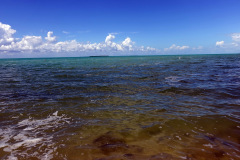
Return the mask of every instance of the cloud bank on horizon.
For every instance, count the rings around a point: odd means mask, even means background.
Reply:
[[[39,36],[31,36],[27,35],[20,38],[15,38],[14,35],[16,32],[16,30],[11,28],[11,25],[0,23],[0,57],[6,57],[10,56],[15,57],[39,57],[74,56],[85,56],[106,54],[111,56],[116,55],[142,55],[165,54],[194,53],[201,53],[201,51],[204,51],[202,46],[196,47],[191,47],[186,45],[180,46],[173,44],[168,48],[164,48],[163,51],[152,47],[136,46],[129,36],[126,39],[119,43],[114,42],[115,34],[110,34],[106,37],[104,42],[98,43],[82,43],[75,40],[65,41],[58,41],[56,36],[54,36],[52,31],[49,31],[45,37]],[[232,40],[232,44],[227,44],[223,41],[216,41],[216,47],[209,50],[228,52],[229,51],[235,50],[240,48],[240,33],[231,33]]]
[[[29,54],[33,56],[36,55],[41,56],[41,52],[45,56],[49,55],[50,56],[54,55],[55,56],[62,56],[60,55],[71,56],[73,52],[75,56],[85,56],[103,53],[106,54],[115,54],[115,55],[127,53],[129,54],[137,52],[139,53],[152,52],[150,53],[159,52],[159,50],[154,48],[141,46],[135,46],[135,42],[134,42],[128,37],[120,43],[114,42],[115,36],[114,34],[110,34],[106,37],[104,42],[100,43],[80,43],[75,40],[65,41],[57,41],[57,37],[53,35],[53,32],[51,31],[48,32],[46,37],[38,36],[25,36],[22,38],[15,38],[13,36],[16,32],[16,30],[12,29],[10,25],[4,24],[0,22],[0,50],[1,54],[10,54],[21,55],[21,53]]]

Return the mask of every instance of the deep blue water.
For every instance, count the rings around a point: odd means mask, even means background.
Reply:
[[[240,90],[240,54],[232,55],[200,55],[156,56],[110,57],[55,58],[23,59],[0,59],[0,155],[2,159],[14,158],[32,159],[36,158],[43,159],[97,159],[102,158],[111,159],[162,159],[240,159]]]

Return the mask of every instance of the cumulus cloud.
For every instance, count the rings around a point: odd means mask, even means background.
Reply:
[[[13,36],[16,30],[12,29],[10,25],[0,23],[0,51],[3,53],[19,52],[26,53],[47,53],[51,52],[58,53],[66,53],[71,52],[80,53],[85,52],[83,53],[91,52],[93,53],[104,52],[105,54],[118,52],[120,53],[135,52],[155,52],[158,50],[150,47],[138,47],[133,44],[135,44],[128,36],[126,39],[119,43],[114,42],[115,36],[114,34],[110,34],[106,36],[105,41],[100,43],[81,43],[75,40],[65,41],[57,41],[56,35],[54,37],[53,31],[49,31],[46,36],[47,37],[42,38],[42,36],[25,36],[21,38],[14,38]]]
[[[240,48],[240,33],[234,33],[230,34],[230,35],[232,39],[232,42],[228,43],[225,43],[225,41],[217,41],[216,44],[216,50],[219,54],[219,52],[224,53],[239,53],[240,49],[239,46]]]
[[[216,46],[223,46],[224,45],[224,41],[217,41],[216,44]]]
[[[134,43],[134,41],[133,43],[129,37],[127,37],[122,43],[123,46],[126,46],[131,48]]]
[[[105,39],[105,43],[107,44],[111,44],[113,39],[115,39],[115,36],[113,34],[109,34]]]
[[[6,24],[4,24],[0,22],[0,45],[4,45],[12,43],[14,40],[13,36],[12,38],[13,34],[17,31],[13,29],[12,29],[10,25]]]
[[[47,37],[44,38],[49,42],[55,42],[56,40],[56,36],[52,36],[53,34],[52,30],[51,32],[50,30],[47,34]]]
[[[230,35],[232,39],[232,41],[231,42],[219,41],[216,42],[215,53],[239,53],[240,51],[240,33],[234,33],[230,34]]]
[[[168,48],[165,48],[164,51],[179,51],[191,48],[188,46],[178,46],[174,44]]]

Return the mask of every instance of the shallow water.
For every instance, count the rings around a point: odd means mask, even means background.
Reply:
[[[66,58],[28,59],[0,59],[0,159],[82,159],[86,160],[95,159],[152,159],[224,159],[240,159],[240,94],[239,90],[240,82],[240,55],[188,55],[184,56],[150,56],[128,57],[100,57]]]

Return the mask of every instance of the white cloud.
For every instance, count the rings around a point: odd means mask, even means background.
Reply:
[[[15,39],[11,36],[17,31],[13,29],[12,29],[10,25],[6,24],[4,24],[0,22],[0,45],[4,45],[12,43],[14,40]]]
[[[28,50],[32,50],[36,48],[42,44],[42,37],[40,36],[24,36],[21,41],[15,43],[18,47],[19,49]]]
[[[224,45],[224,41],[217,41],[216,44],[216,46],[223,46]]]
[[[51,42],[55,42],[56,40],[56,36],[52,36],[53,34],[52,30],[51,32],[50,30],[47,34],[47,37],[45,37],[46,40],[51,43]]]
[[[233,33],[231,36],[233,41],[240,42],[240,33]]]
[[[240,44],[234,42],[231,44],[235,47],[238,47]]]
[[[168,48],[165,48],[164,51],[169,51],[174,50],[176,51],[179,50],[177,51],[182,50],[188,49],[191,47],[187,46],[178,46],[174,44]]]
[[[62,31],[62,33],[67,34],[68,34],[70,33],[66,31]]]
[[[2,45],[0,46],[0,50],[16,51],[20,51],[33,50],[38,49],[36,48],[42,44],[42,37],[40,36],[24,36],[20,41],[14,42],[13,42],[9,45]]]
[[[239,53],[240,51],[240,33],[234,33],[230,34],[230,35],[232,39],[232,42],[225,43],[227,42],[224,41],[218,41],[216,42],[215,53]]]
[[[194,47],[191,49],[196,50],[200,50],[204,48],[201,46],[197,46],[199,47]]]
[[[13,38],[13,34],[17,31],[13,29],[12,30],[10,25],[0,23],[0,49],[1,53],[13,53],[18,52],[23,54],[26,53],[39,53],[37,54],[46,53],[50,53],[47,55],[56,54],[54,55],[64,53],[71,56],[71,53],[85,53],[83,54],[79,54],[79,56],[84,55],[86,53],[99,54],[99,52],[104,52],[104,54],[109,54],[107,53],[113,54],[117,52],[118,55],[126,53],[147,52],[155,52],[160,51],[154,48],[148,47],[138,47],[133,44],[135,44],[128,36],[126,39],[119,43],[114,42],[115,36],[116,35],[110,34],[106,37],[104,42],[98,43],[81,43],[75,40],[65,41],[57,41],[56,36],[53,36],[53,32],[51,31],[48,32],[46,37],[42,38],[41,36],[25,36],[22,38]],[[42,55],[37,55],[40,56]]]
[[[129,37],[127,37],[122,43],[123,46],[132,47],[132,46],[134,43],[134,41],[133,43]]]
[[[105,42],[105,43],[110,45],[111,44],[113,39],[115,39],[115,36],[112,34],[110,34],[106,37]]]

